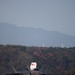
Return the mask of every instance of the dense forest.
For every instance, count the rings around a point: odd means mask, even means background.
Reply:
[[[28,46],[12,45],[0,45],[0,75],[4,75],[4,74],[9,72],[13,72],[12,68],[14,68],[18,71],[23,71],[27,69],[28,66],[29,68],[30,63],[34,61],[37,62],[38,66],[38,69],[42,72],[48,74],[58,74],[62,75],[60,74],[67,75],[74,75],[75,73],[75,47],[66,48],[54,47],[38,47],[34,46],[28,47]]]

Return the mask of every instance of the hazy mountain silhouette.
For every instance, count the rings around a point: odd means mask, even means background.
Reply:
[[[65,47],[70,47],[75,46],[75,37],[73,36],[68,35],[60,33],[56,31],[49,31],[42,29],[38,28],[26,27],[19,27],[15,25],[11,24],[4,23],[0,23],[0,44],[12,44],[19,45],[34,46],[43,46],[43,44],[46,46],[59,46],[60,47],[62,43],[63,43]]]

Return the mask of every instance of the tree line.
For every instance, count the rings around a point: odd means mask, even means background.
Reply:
[[[9,72],[12,73],[10,72],[14,72],[12,68],[14,68],[18,71],[23,71],[27,69],[30,65],[30,63],[34,61],[37,62],[38,66],[38,68],[41,72],[49,74],[58,74],[62,75],[60,74],[67,75],[74,75],[75,71],[75,47],[66,48],[56,47],[44,47],[30,46],[31,47],[27,46],[13,45],[0,45],[0,75],[2,75]]]

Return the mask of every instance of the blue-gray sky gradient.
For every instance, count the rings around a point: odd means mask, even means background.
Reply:
[[[41,28],[51,31],[57,31],[67,34],[75,36],[75,0],[0,0],[0,23],[9,23],[14,24],[18,26],[33,27],[37,28]]]

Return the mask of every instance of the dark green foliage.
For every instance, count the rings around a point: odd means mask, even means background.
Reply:
[[[17,45],[0,45],[0,75],[2,75],[9,72],[12,73],[10,72],[14,72],[13,69],[14,68],[18,71],[23,71],[27,69],[25,68],[29,68],[29,66],[32,61],[36,61],[38,64],[38,69],[43,72],[45,73],[52,74],[58,74],[62,75],[60,74],[67,75],[72,75],[72,74],[74,75],[75,71],[75,47],[71,48],[67,48],[53,47],[33,47],[35,46],[30,47]]]

